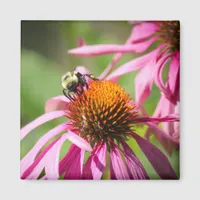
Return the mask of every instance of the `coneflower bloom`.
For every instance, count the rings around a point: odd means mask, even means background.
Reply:
[[[148,21],[150,22],[142,21],[131,22],[133,26],[131,34],[124,45],[113,44],[91,45],[85,45],[68,51],[69,53],[81,56],[93,56],[116,53],[111,63],[102,74],[99,78],[105,78],[106,75],[109,80],[117,81],[120,76],[124,74],[129,73],[136,70],[140,70],[135,79],[135,102],[140,106],[144,103],[151,93],[153,82],[160,88],[161,94],[160,100],[153,117],[162,116],[175,113],[179,114],[178,105],[180,101],[180,25],[179,21]],[[120,66],[113,72],[109,74],[109,73],[116,65],[123,55],[125,53],[143,53],[154,43],[158,44],[156,48],[149,52]],[[170,63],[167,81],[165,82],[162,76],[162,72],[164,68],[170,60]],[[175,130],[168,128],[167,131],[173,142],[173,136],[179,134],[179,128]],[[164,126],[173,127],[170,125],[162,124]],[[161,140],[166,138],[159,137]]]
[[[109,154],[110,166],[110,179],[150,179],[144,167],[127,143],[127,139],[134,138],[155,170],[162,179],[176,179],[178,178],[165,155],[156,147],[147,140],[134,132],[134,124],[145,122],[153,129],[158,129],[162,134],[162,130],[156,127],[152,122],[172,122],[179,121],[179,117],[171,115],[159,118],[141,117],[138,113],[137,108],[125,90],[115,82],[107,80],[91,81],[88,89],[84,89],[83,94],[74,94],[74,100],[70,101],[64,96],[55,97],[47,101],[46,108],[47,113],[41,116],[21,129],[21,138],[24,138],[31,130],[44,123],[55,118],[64,117],[69,120],[51,130],[42,137],[21,161],[21,179],[38,179],[44,168],[46,174],[40,179],[59,179],[62,175],[64,179],[101,179],[106,166],[106,155]],[[59,160],[60,150],[63,144],[68,139],[73,143],[63,159]],[[41,151],[42,147],[51,139],[62,132],[66,132],[49,144],[46,148]],[[84,162],[85,151],[91,152],[89,158]]]

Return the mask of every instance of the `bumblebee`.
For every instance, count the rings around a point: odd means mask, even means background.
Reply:
[[[86,77],[88,77],[93,80],[98,80],[94,75],[90,74],[81,74],[80,72],[74,71],[72,72],[68,72],[62,76],[62,80],[63,94],[70,100],[74,100],[74,99],[71,95],[71,93],[79,94],[83,93],[85,85],[88,90],[88,85],[86,79]]]

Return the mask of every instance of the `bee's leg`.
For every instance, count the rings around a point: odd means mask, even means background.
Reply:
[[[69,94],[73,91],[69,91],[68,94],[68,95],[70,98],[70,100],[76,100]],[[74,91],[73,92],[74,94]]]
[[[66,94],[66,90],[64,88],[63,91],[64,97],[65,95],[68,99],[69,98],[67,92]]]
[[[80,95],[81,93],[81,91],[77,89],[75,92],[76,94]]]
[[[71,92],[66,93],[66,91],[67,90],[63,89],[63,94],[70,100],[74,100],[72,96],[69,94]]]
[[[90,79],[98,81],[100,79],[97,79],[94,75],[90,74],[86,74],[84,75],[90,78]]]

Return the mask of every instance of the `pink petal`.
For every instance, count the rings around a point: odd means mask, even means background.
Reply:
[[[21,161],[20,163],[21,169],[21,174],[23,174],[26,169],[33,163],[36,157],[36,156],[43,146],[51,139],[60,133],[67,130],[67,129],[71,127],[68,123],[64,123],[60,125],[51,130],[42,137],[40,139],[34,146],[24,157]]]
[[[59,165],[59,174],[60,176],[67,171],[69,164],[70,163],[73,161],[74,157],[76,157],[80,152],[80,147],[79,149],[76,145],[72,144],[66,155],[64,157],[60,162]]]
[[[29,175],[26,177],[21,177],[21,179],[32,180],[37,180],[38,178],[45,166],[45,162],[46,161],[42,160],[37,164],[38,165],[34,167],[36,168],[33,168]]]
[[[160,46],[155,50],[147,54],[145,54],[145,55],[132,60],[117,68],[114,72],[109,75],[108,75],[106,79],[108,80],[112,80],[125,74],[128,73],[132,72],[141,68],[147,65],[147,62],[148,64],[150,59],[151,61],[152,57],[153,57],[157,55],[157,54],[163,46],[162,44],[161,46]]]
[[[124,154],[128,169],[128,171],[130,175],[131,179],[139,180],[140,179],[149,179],[149,178],[142,164],[136,156],[128,145],[125,142],[122,144],[124,149]]]
[[[55,180],[59,178],[58,167],[60,150],[62,146],[62,145],[67,138],[67,135],[63,135],[49,150],[39,162],[31,172],[26,178],[27,179],[37,179],[41,173],[44,168],[45,168],[46,176],[45,176],[46,178],[44,179]]]
[[[145,123],[151,128],[152,132],[165,149],[170,156],[174,148],[179,149],[179,143],[171,136],[173,135],[168,135],[167,132],[166,132],[161,129],[156,125],[152,123],[148,122],[150,123]],[[169,124],[167,123],[165,122],[165,124]],[[174,131],[173,132],[174,134]]]
[[[159,87],[162,89],[165,89],[165,85],[163,80],[162,77],[162,71],[166,63],[166,61],[167,63],[169,59],[172,58],[173,54],[167,54],[169,55],[165,55],[159,60],[157,66],[158,64],[157,69],[157,73],[155,75],[155,82],[158,86]]]
[[[155,70],[156,64],[156,57],[153,57],[146,66],[140,70],[140,71],[137,75],[135,79],[135,98],[137,103],[139,104],[143,104],[144,102],[149,96],[151,92],[153,83]]]
[[[168,114],[168,115],[156,118],[157,117],[140,117],[136,118],[135,115],[132,119],[134,123],[138,123],[157,122],[155,123],[162,122],[179,122],[180,120],[179,115],[177,114]]]
[[[170,98],[172,95],[171,91],[170,90],[165,84],[162,78],[162,71],[165,66],[165,65],[168,60],[174,56],[174,53],[170,53],[172,54],[169,54],[165,56],[164,56],[158,61],[157,65],[156,69],[157,67],[157,70],[155,74],[154,79],[155,83],[166,96],[166,97]]]
[[[48,180],[45,174],[42,178],[39,179],[41,180]]]
[[[77,154],[74,156],[73,157],[70,161],[67,166],[66,171],[64,178],[64,179],[68,179],[72,180],[81,179],[82,177],[83,164],[84,156],[84,150],[79,149]]]
[[[180,134],[180,124],[181,123],[178,122],[174,123],[174,134],[173,132],[172,136],[177,142],[179,142]],[[178,104],[175,106],[175,108],[174,112],[176,113],[180,113],[179,108],[180,110],[179,106],[180,108],[180,103],[176,103]]]
[[[135,139],[146,156],[147,158],[150,162],[155,170],[162,179],[177,179],[177,177],[167,157],[157,148],[146,139],[145,139],[134,133],[132,133],[133,138]]]
[[[45,123],[53,119],[64,116],[65,114],[65,112],[63,111],[55,111],[53,112],[44,114],[37,118],[35,120],[28,124],[24,127],[21,129],[20,134],[21,140],[32,130],[37,127],[44,123]]]
[[[138,53],[142,53],[147,50],[150,46],[151,45],[160,37],[155,36],[157,37],[153,37],[150,39],[149,40],[138,43],[131,44],[135,46],[135,52]]]
[[[46,155],[45,158],[45,165],[46,179],[51,180],[57,180],[59,177],[59,161],[60,151],[63,144],[66,140],[67,138],[67,134],[66,134],[61,137],[61,138],[51,149]]]
[[[83,66],[77,66],[75,70],[78,72],[80,72],[82,74],[90,74],[90,71],[88,69]]]
[[[88,151],[92,151],[92,147],[90,145],[87,141],[80,137],[76,134],[71,131],[68,131],[67,136],[68,134],[68,140],[70,141],[77,146],[82,149]]]
[[[170,53],[171,49],[168,45],[167,43],[163,43],[164,47],[163,48],[157,55],[157,60],[158,62],[161,58]]]
[[[160,29],[156,24],[152,22],[153,23],[147,22],[143,22],[145,23],[141,23],[134,26],[132,32],[132,38],[131,36],[132,42],[136,42],[136,41],[144,39],[150,36]]]
[[[124,54],[125,53],[119,53],[115,54],[111,62],[101,75],[100,74],[99,79],[105,79],[105,78],[108,74],[114,67]],[[140,45],[147,49],[151,44],[154,41],[150,40],[148,41],[140,41],[143,43]],[[125,44],[125,45],[130,44],[132,44],[133,40],[132,42],[132,33],[131,35],[127,40]],[[142,48],[139,46],[138,44],[138,48]],[[146,44],[146,48],[145,46]]]
[[[50,99],[46,101],[45,108],[45,113],[46,113],[59,110],[67,110],[68,108],[69,99],[64,96],[55,96],[57,97],[50,98]]]
[[[51,150],[51,149],[60,138],[60,137],[54,141],[47,146],[40,154],[35,160],[29,167],[27,165],[27,169],[21,174],[21,179],[25,179],[29,178],[30,179],[35,179],[39,177],[37,176],[39,176],[41,172],[44,167],[45,163],[45,160],[43,159],[45,155],[46,155],[49,150]]]
[[[180,120],[178,116],[174,115],[174,112],[169,105],[172,105],[174,108],[174,105],[169,102],[165,97],[164,95],[161,95],[161,97],[156,109],[152,118],[151,116],[149,120],[148,117],[149,119],[148,115],[146,120],[144,119],[145,117],[143,119],[139,119],[141,121],[149,126],[146,132],[145,137],[149,139],[149,138],[152,134],[155,135],[156,139],[160,142],[170,156],[174,148],[179,148],[179,143],[172,137],[171,130],[174,135],[174,131],[171,129],[177,124],[179,124],[179,120]],[[160,122],[164,122],[162,124],[162,129],[159,128],[158,125]],[[143,109],[142,115],[146,115],[145,111]],[[138,119],[135,119],[137,121]]]
[[[159,102],[157,106],[153,116],[156,117],[162,117],[168,115],[175,115],[179,114],[179,104],[175,105],[170,102],[166,97],[163,93],[163,96],[162,94]],[[162,123],[162,127],[165,132],[171,136],[174,131],[174,125],[176,124],[180,124],[175,122],[176,123]]]
[[[173,139],[179,143],[180,137],[180,125],[178,122],[177,125],[173,126],[175,127],[174,132],[172,135]]]
[[[158,37],[154,37],[144,42],[136,44],[132,44],[120,45],[115,44],[91,45],[82,46],[68,51],[68,53],[77,55],[78,56],[95,56],[107,54],[120,53],[133,53],[131,52],[139,53],[143,52],[154,42],[158,39]]]
[[[162,94],[160,99],[161,103],[158,105],[160,110],[160,117],[163,117],[165,115],[173,114],[175,109],[175,105],[170,102],[165,96],[166,95]],[[171,135],[173,134],[170,134],[174,132],[173,128],[173,126],[174,128],[173,123],[162,123],[162,128],[166,133],[166,134]]]
[[[105,143],[101,145],[94,150],[88,159],[84,167],[83,172],[83,179],[89,179],[100,180],[103,174],[104,168],[105,170],[106,162],[106,152],[107,150],[106,145]]]
[[[178,127],[180,123],[178,122],[169,122],[167,123],[165,122],[162,123],[162,128],[165,134],[165,135],[161,134],[160,135],[160,131],[156,131],[155,128],[153,132],[152,132],[161,143],[164,147],[170,156],[174,148],[178,148],[179,141],[177,140],[179,138],[179,128],[176,127]],[[175,105],[171,103],[168,99],[166,99],[165,95],[161,95],[161,97],[158,105],[154,113],[154,116],[164,117],[162,116],[166,115],[174,115],[179,114],[179,104]],[[171,138],[176,142],[176,145],[174,145],[174,142],[170,142]],[[166,134],[170,136],[170,140],[165,139],[167,138]],[[176,139],[174,138],[178,138]]]
[[[173,98],[172,102],[173,101],[175,103],[180,100],[180,90],[179,92],[180,88],[180,53],[178,52],[176,52],[175,56],[174,56],[170,65],[170,67],[168,76],[168,80],[169,88],[171,92],[174,95],[170,98]]]
[[[124,163],[116,146],[112,146],[114,147],[111,147],[110,156],[110,171],[111,179],[124,180],[130,179],[130,178],[125,165],[124,164]]]

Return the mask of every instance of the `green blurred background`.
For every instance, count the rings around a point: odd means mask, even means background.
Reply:
[[[94,57],[78,57],[67,54],[67,50],[77,47],[77,42],[79,35],[85,40],[87,44],[101,44],[108,43],[123,44],[130,35],[131,25],[126,22],[112,22],[106,21],[101,22],[67,21],[22,21],[21,24],[21,127],[22,127],[44,113],[44,106],[46,101],[53,96],[62,95],[61,80],[61,76],[68,71],[73,69],[77,66],[86,66],[91,72],[97,76],[105,69],[112,59],[113,55],[100,56]],[[65,120],[66,119],[58,119],[47,123],[34,130],[21,141],[21,158],[32,148],[39,138],[49,130]],[[158,179],[158,176],[134,140],[130,140],[129,143],[144,165],[150,177],[154,179]],[[137,71],[126,75],[120,78],[119,83],[131,96],[134,100],[134,79],[137,73]],[[144,105],[148,113],[152,114],[160,97],[160,93],[157,87],[153,85],[153,90],[150,96]],[[175,150],[171,156],[172,157],[168,157],[175,171],[179,176],[179,153]],[[119,66],[129,60],[139,55],[130,54],[126,54],[120,61],[117,66]],[[136,127],[136,132],[143,136],[146,129],[145,125]],[[60,157],[62,158],[65,154],[70,145],[67,141],[63,146]],[[152,135],[151,141],[166,154],[163,149]],[[105,179],[109,176],[108,167],[103,177]],[[167,78],[167,68],[164,72],[164,77]],[[154,46],[152,46],[146,51],[150,51]]]

